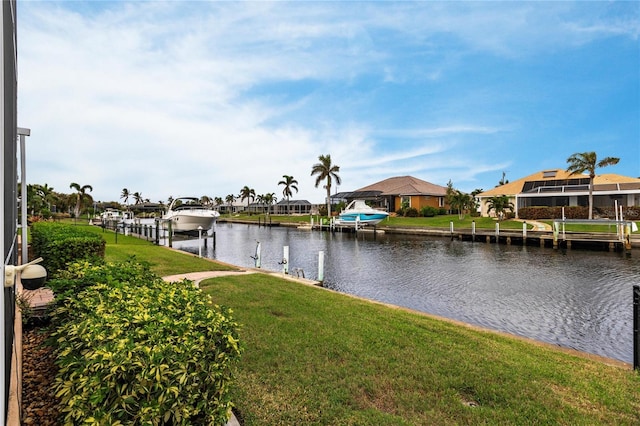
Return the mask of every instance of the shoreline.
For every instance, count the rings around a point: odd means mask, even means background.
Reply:
[[[573,240],[558,237],[557,244],[554,244],[554,230],[528,230],[525,234],[521,231],[511,229],[501,230],[498,236],[493,229],[481,228],[474,230],[467,228],[452,229],[431,227],[375,226],[362,228],[356,232],[374,233],[374,232],[401,235],[432,236],[434,237],[458,239],[462,241],[481,242],[501,244],[538,246],[547,248],[560,249],[582,248],[597,251],[630,251],[635,248],[640,248],[640,234],[632,234],[629,240],[630,248],[625,248],[622,242],[611,238],[598,240],[596,233]],[[314,230],[331,231],[329,227],[325,225],[321,227],[304,222],[275,222],[267,224],[252,220],[229,218],[224,217],[217,220],[218,223],[235,223],[271,227],[293,227],[312,231]],[[331,232],[355,232],[352,228],[347,228],[340,231],[335,230]],[[566,233],[570,235],[585,235],[585,233]]]

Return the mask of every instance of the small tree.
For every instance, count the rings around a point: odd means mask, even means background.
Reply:
[[[85,200],[90,201],[93,199],[86,191],[91,192],[93,189],[91,185],[84,185],[82,186],[76,183],[71,183],[70,186],[71,189],[75,189],[76,191],[75,198],[76,196],[75,217],[77,218],[79,217],[81,208]]]
[[[458,190],[454,190],[456,191],[449,197],[449,202],[452,208],[453,209],[457,209],[458,213],[458,216],[460,220],[464,219],[465,212],[473,207],[473,197],[470,195],[462,192]]]
[[[514,208],[513,204],[510,200],[508,196],[504,195],[497,196],[491,197],[487,200],[488,209],[487,210],[488,213],[494,210],[499,220],[503,220],[505,209],[513,212]]]

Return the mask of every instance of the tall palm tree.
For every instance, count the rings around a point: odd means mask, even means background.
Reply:
[[[131,195],[131,194],[127,188],[123,188],[121,194],[120,198],[123,199],[123,200],[125,204],[127,203],[129,198]]]
[[[316,189],[322,181],[326,179],[326,185],[323,187],[326,188],[327,194],[326,200],[327,204],[327,212],[328,216],[331,216],[331,202],[330,198],[332,181],[334,178],[337,185],[341,185],[341,180],[338,173],[340,169],[338,165],[333,165],[331,159],[331,155],[321,155],[318,157],[319,163],[314,164],[312,167],[311,175],[317,175],[315,183]]]
[[[92,200],[92,197],[85,191],[91,192],[93,189],[91,185],[85,185],[81,186],[76,183],[71,183],[69,188],[76,190],[75,198],[76,196],[75,217],[79,217],[82,202],[86,199]]]
[[[247,199],[247,211],[249,208],[250,202],[254,199],[255,199],[256,194],[254,189],[247,187],[249,186],[244,186],[241,190],[239,196],[241,200],[242,201],[246,199]]]
[[[287,175],[283,175],[283,180],[279,181],[277,185],[284,185],[283,194],[287,201],[287,214],[290,214],[289,200],[292,195],[292,189],[298,192],[298,186],[297,188],[298,181],[292,176]]]
[[[588,219],[591,220],[593,216],[593,187],[594,179],[596,175],[595,170],[599,168],[617,164],[620,159],[615,157],[607,157],[599,161],[597,159],[597,154],[594,152],[585,152],[581,153],[575,153],[566,160],[569,165],[566,171],[572,174],[581,174],[588,170],[589,176],[589,193],[588,197],[589,207],[589,212]]]

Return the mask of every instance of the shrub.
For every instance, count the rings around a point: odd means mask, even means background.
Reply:
[[[418,211],[416,208],[410,207],[404,211],[404,215],[407,217],[417,217],[419,216]]]
[[[439,213],[439,209],[430,206],[426,206],[426,207],[421,208],[420,215],[424,217],[434,217]]]
[[[232,405],[229,391],[233,366],[240,354],[236,323],[232,319],[230,309],[212,304],[210,298],[186,280],[169,284],[150,273],[146,266],[128,262],[124,264],[106,264],[98,266],[76,264],[63,279],[68,290],[77,282],[77,291],[67,291],[53,311],[54,331],[52,335],[56,348],[58,371],[55,384],[56,395],[61,401],[65,424],[109,424],[154,425],[223,424],[228,420]]]
[[[54,277],[61,271],[66,269],[66,265],[74,261],[85,260],[96,262],[104,258],[106,242],[101,236],[73,226],[51,222],[35,222],[31,230],[31,246],[34,257],[43,257],[42,265],[48,272],[49,276]]]
[[[540,206],[538,207],[529,207],[518,209],[518,215],[520,219],[529,220],[554,219],[562,219],[562,215],[563,207],[552,207]],[[563,208],[566,219],[588,219],[588,208],[579,206],[568,206]]]

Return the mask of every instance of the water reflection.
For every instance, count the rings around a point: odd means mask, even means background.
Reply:
[[[405,307],[625,361],[632,362],[632,285],[640,285],[640,263],[637,258],[615,253],[572,250],[568,252],[546,248],[499,245],[419,236],[405,236],[316,232],[285,228],[266,228],[253,225],[217,224],[215,250],[210,242],[202,252],[204,256],[241,266],[253,267],[256,242],[261,241],[262,269],[282,271],[283,246],[289,246],[289,271],[302,270],[307,278],[317,279],[318,252],[325,251],[324,285],[335,290]],[[174,242],[174,247],[198,254],[198,241]]]

